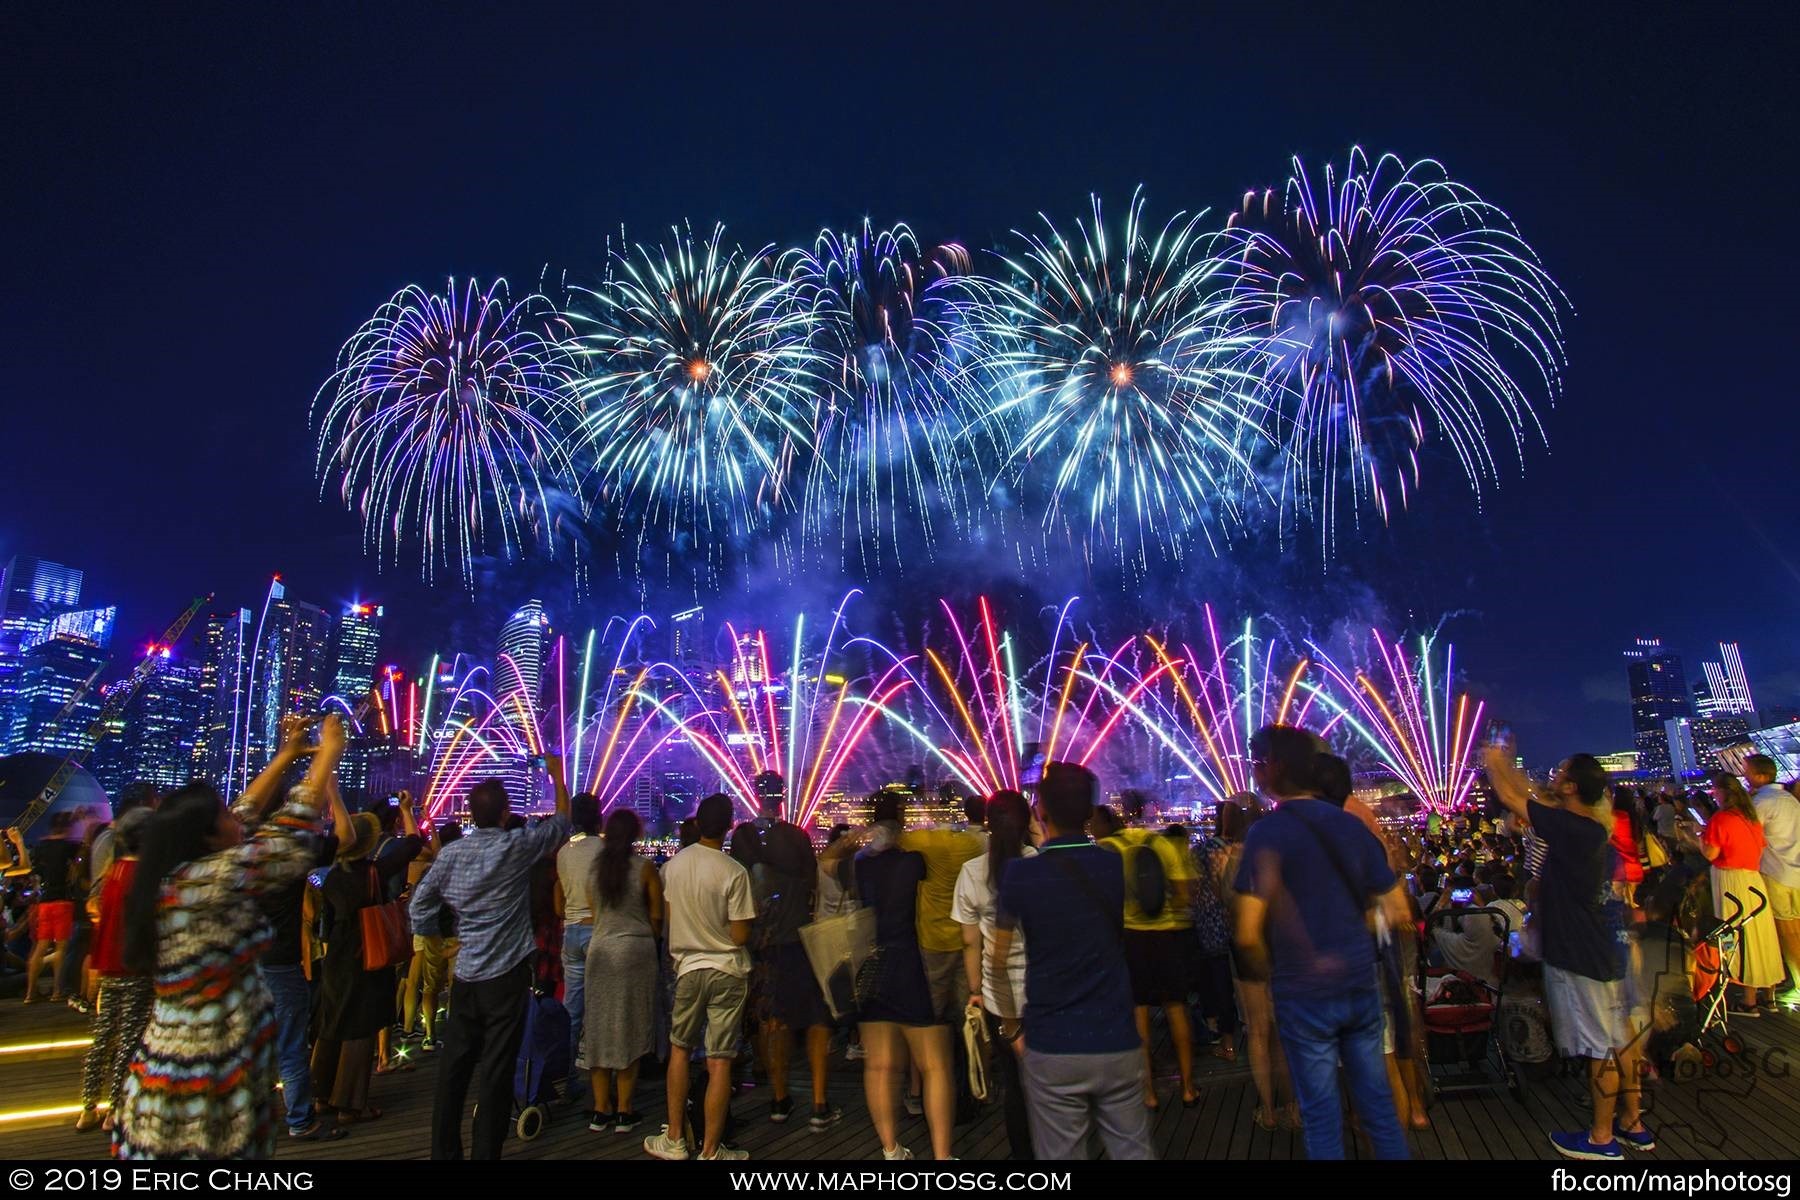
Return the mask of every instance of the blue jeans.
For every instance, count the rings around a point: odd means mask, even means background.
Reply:
[[[260,969],[273,998],[277,1025],[276,1045],[288,1126],[293,1130],[305,1129],[315,1119],[308,1040],[311,1000],[310,986],[299,964],[275,966],[264,964]]]
[[[572,1068],[578,1060],[582,1041],[585,989],[585,962],[593,931],[592,925],[571,924],[564,927],[562,943],[562,954],[564,974],[564,1005],[569,1015],[570,1040],[571,1094],[579,1093],[584,1078]]]
[[[1304,1143],[1309,1160],[1331,1160],[1344,1158],[1341,1103],[1338,1088],[1338,1068],[1341,1060],[1361,1127],[1371,1140],[1377,1159],[1408,1159],[1408,1146],[1397,1115],[1386,1072],[1383,1051],[1383,1007],[1379,989],[1373,983],[1324,998],[1288,999],[1275,997],[1275,1023],[1286,1057],[1304,1128]]]

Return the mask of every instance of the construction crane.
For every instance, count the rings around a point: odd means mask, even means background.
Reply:
[[[113,723],[121,714],[142,684],[155,670],[160,656],[152,654],[146,656],[120,684],[111,690],[100,712],[88,729],[86,750],[77,749],[66,757],[38,794],[10,825],[26,833],[50,808],[89,754],[108,733]],[[156,645],[171,647],[177,643],[193,618],[213,598],[210,594],[196,599],[163,634]],[[99,676],[97,672],[64,708],[63,713],[70,712]]]

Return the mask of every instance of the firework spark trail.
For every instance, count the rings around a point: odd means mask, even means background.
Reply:
[[[1265,439],[1255,378],[1234,364],[1250,341],[1220,326],[1224,260],[1207,252],[1201,214],[1178,214],[1158,233],[1145,229],[1140,189],[1115,242],[1095,197],[1092,220],[1068,238],[1046,217],[1043,235],[1021,234],[1023,253],[1003,258],[1007,279],[969,288],[968,319],[982,346],[990,402],[977,428],[1014,447],[1004,467],[1033,485],[1042,505],[1045,535],[1061,530],[1124,563],[1147,569],[1151,559],[1178,560],[1196,537],[1213,550],[1241,519],[1241,504],[1259,488],[1253,456]],[[1087,499],[1085,514],[1066,508],[1079,496]]]
[[[1480,768],[1476,756],[1485,705],[1455,691],[1453,647],[1446,647],[1441,695],[1432,673],[1432,640],[1421,636],[1417,661],[1409,661],[1401,644],[1388,642],[1378,629],[1370,632],[1386,677],[1386,690],[1367,671],[1346,672],[1314,645],[1314,651],[1332,687],[1330,701],[1346,715],[1346,723],[1375,754],[1386,770],[1432,811],[1447,812],[1466,806]]]
[[[1276,419],[1271,430],[1282,442],[1280,514],[1284,529],[1298,517],[1315,520],[1328,558],[1343,505],[1357,521],[1366,503],[1386,522],[1395,504],[1404,507],[1421,482],[1420,454],[1432,430],[1445,439],[1474,490],[1499,477],[1488,431],[1503,426],[1522,462],[1527,428],[1543,438],[1532,392],[1554,403],[1565,358],[1559,321],[1568,303],[1506,214],[1428,160],[1408,165],[1390,154],[1371,165],[1357,148],[1341,177],[1328,165],[1319,190],[1298,158],[1284,195],[1250,192],[1229,222],[1222,253],[1232,278],[1227,327],[1249,343],[1237,366],[1258,377]]]
[[[873,571],[902,559],[903,519],[914,517],[928,556],[936,539],[934,508],[956,521],[968,501],[970,483],[964,431],[981,400],[969,369],[979,355],[957,302],[972,275],[970,253],[955,243],[923,248],[905,224],[878,231],[866,220],[859,234],[822,231],[811,249],[789,251],[780,272],[792,285],[791,300],[806,311],[826,369],[814,438],[815,464],[807,473],[803,501],[804,536],[816,546],[839,541],[839,559]]]
[[[472,279],[460,291],[454,278],[439,295],[410,284],[387,302],[344,344],[336,371],[315,396],[312,416],[319,430],[316,464],[322,491],[334,482],[341,500],[363,519],[365,549],[378,559],[398,561],[403,545],[417,542],[422,575],[431,581],[439,569],[454,567],[472,587],[474,557],[496,551],[510,559],[521,549],[528,524],[551,507],[546,491],[573,488],[574,470],[566,445],[577,416],[569,391],[573,372],[560,322],[545,297],[533,294],[514,302],[501,279],[483,289]]]
[[[793,477],[811,455],[819,400],[830,366],[814,346],[814,318],[806,305],[795,302],[795,286],[771,271],[769,247],[752,254],[725,245],[723,225],[699,242],[690,228],[674,228],[670,244],[612,253],[609,276],[597,290],[577,290],[572,315],[581,331],[571,344],[587,373],[575,391],[587,410],[580,451],[593,462],[589,475],[618,522],[637,522],[640,540],[654,527],[675,542],[704,542],[710,555],[721,556],[741,539],[770,530],[774,516],[792,507]]]

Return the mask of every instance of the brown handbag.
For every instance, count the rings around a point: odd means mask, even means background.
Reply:
[[[406,900],[394,900],[366,905],[360,911],[362,931],[362,964],[365,970],[373,971],[395,966],[409,959],[412,951],[410,921]],[[371,862],[369,869],[372,896],[380,897],[383,893],[378,873]]]

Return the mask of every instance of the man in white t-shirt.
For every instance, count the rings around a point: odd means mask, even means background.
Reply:
[[[1773,758],[1759,753],[1747,757],[1744,768],[1752,791],[1752,799],[1766,841],[1760,864],[1778,936],[1779,944],[1788,969],[1790,988],[1800,984],[1800,800],[1776,783],[1777,767]]]
[[[704,1037],[708,1075],[703,1136],[699,1159],[745,1159],[748,1153],[719,1145],[729,1112],[732,1063],[747,993],[750,957],[746,948],[756,910],[747,870],[723,852],[723,841],[733,822],[733,802],[721,793],[704,798],[695,816],[699,841],[681,851],[663,867],[664,895],[668,913],[669,945],[677,976],[670,1030],[671,1051],[667,1073],[668,1122],[659,1134],[644,1140],[645,1151],[656,1158],[679,1161],[691,1157],[684,1120],[689,1089],[689,1051]]]

